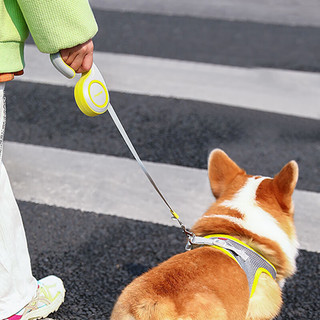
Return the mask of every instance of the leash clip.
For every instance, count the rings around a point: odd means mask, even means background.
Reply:
[[[194,241],[196,237],[196,236],[193,232],[186,230],[185,232],[188,238],[188,241],[185,247],[186,252],[191,250],[194,243]]]
[[[187,229],[186,227],[179,218],[179,216],[176,212],[171,209],[170,210],[172,215],[171,219],[177,221],[179,223],[180,227],[184,233],[189,239],[189,240],[194,238],[195,236],[195,234]]]

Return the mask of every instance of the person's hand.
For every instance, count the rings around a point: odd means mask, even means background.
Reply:
[[[61,56],[65,63],[71,67],[77,73],[81,73],[89,71],[91,69],[93,61],[93,52],[94,46],[92,40],[88,40],[88,41],[84,43],[71,48],[64,49],[60,50],[60,52]]]

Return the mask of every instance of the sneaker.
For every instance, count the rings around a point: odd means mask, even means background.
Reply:
[[[47,317],[51,313],[57,311],[60,306],[64,300],[65,292],[62,280],[55,276],[51,275],[44,278],[38,281],[38,288],[35,296],[28,305],[27,305],[16,314],[4,320],[21,320],[38,319]]]

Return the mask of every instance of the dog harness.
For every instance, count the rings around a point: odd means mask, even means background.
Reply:
[[[215,248],[223,252],[238,263],[241,268],[243,269],[247,277],[248,283],[249,284],[250,298],[251,298],[255,291],[259,278],[262,273],[265,273],[274,279],[276,278],[276,269],[271,263],[258,253],[247,245],[241,241],[231,236],[227,235],[214,234],[203,237],[194,236],[190,239],[186,249],[191,249],[192,246],[210,246]]]

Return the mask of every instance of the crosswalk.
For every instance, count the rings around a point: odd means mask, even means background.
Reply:
[[[131,219],[176,226],[176,222],[170,219],[171,215],[148,182],[142,174],[134,160],[67,150],[29,145],[12,142],[7,142],[5,146],[6,152],[4,160],[11,177],[16,196],[19,200],[103,214],[110,214]],[[184,223],[190,227],[195,223],[201,213],[205,211],[214,200],[210,190],[206,170],[165,164],[148,163],[147,167],[155,180],[163,189],[171,204],[180,215]],[[320,198],[318,193],[308,191],[296,190],[294,196],[296,216],[296,225],[300,244],[303,249],[319,252],[320,236],[318,230],[318,214],[320,206]],[[20,161],[22,154],[24,161]]]
[[[320,120],[320,89],[320,75],[316,73],[273,69],[250,69],[158,58],[100,52],[95,52],[95,61],[108,82],[109,90],[119,92],[219,103],[232,106],[296,116]],[[67,151],[67,160],[59,157],[64,151],[9,143],[7,152],[9,172],[12,166],[12,177],[18,199],[99,213],[112,214],[145,221],[174,225],[167,215],[149,215],[151,211],[162,212],[164,208],[154,192],[147,183],[135,163],[125,159],[117,159]],[[183,215],[186,224],[191,226],[213,200],[208,187],[205,170],[198,170],[180,167],[152,164],[158,174],[156,179],[176,204]],[[302,248],[319,252],[320,237],[317,226],[318,219],[317,213],[320,209],[320,195],[315,192],[300,191],[296,192],[297,229]],[[40,54],[34,45],[26,45],[26,59],[30,58],[26,75],[18,81],[41,83],[55,85],[74,86],[77,80],[70,80],[57,73],[50,63],[47,55]],[[88,171],[79,179],[76,174],[77,170],[84,172],[88,163],[96,163],[98,169]],[[88,180],[97,190],[88,194],[80,187],[87,188]],[[24,166],[18,170],[21,164],[13,159],[19,159],[18,154],[25,154]],[[75,162],[75,170],[62,164]],[[193,185],[196,190],[189,194],[187,185]],[[181,182],[172,187],[172,180]],[[51,172],[58,178],[55,184]],[[25,188],[28,181],[33,188]],[[305,220],[306,211],[311,218]],[[59,186],[64,179],[64,189]],[[103,196],[103,191],[108,189],[108,194]],[[121,194],[129,194],[126,198],[122,198]],[[170,184],[167,183],[167,176],[170,176]],[[198,178],[189,181],[193,175]],[[126,182],[128,176],[133,178]],[[178,171],[184,172],[175,176]],[[113,189],[108,186],[118,186]],[[136,192],[127,192],[134,189]],[[80,189],[74,193],[75,188]],[[46,175],[41,174],[46,170]],[[141,184],[141,189],[136,187]]]
[[[281,0],[275,1],[229,0],[225,1],[209,0],[90,0],[101,28],[95,40],[95,62],[105,77],[113,104],[146,166],[172,206],[189,228],[213,200],[207,179],[206,160],[209,151],[216,147],[222,148],[251,174],[273,175],[289,160],[296,159],[300,167],[300,180],[294,196],[296,212],[295,217],[300,244],[306,255],[319,258],[320,248],[319,220],[320,202],[319,168],[320,150],[320,69],[316,54],[320,23],[318,17],[319,2],[315,0]],[[72,97],[72,88],[77,80],[68,80],[58,73],[50,63],[48,55],[39,53],[30,40],[25,49],[26,59],[25,75],[7,86],[8,121],[5,144],[4,159],[17,199],[24,203],[43,206],[76,214],[76,209],[87,213],[91,224],[99,216],[107,217],[126,218],[124,224],[134,224],[174,226],[169,213],[129,153],[107,114],[98,118],[88,119],[77,110]],[[234,48],[229,37],[233,32],[236,44]],[[205,46],[206,41],[214,42],[216,46]],[[218,32],[215,27],[222,33],[218,38],[213,38]],[[294,318],[307,319],[297,313]],[[205,40],[194,39],[203,34]],[[167,24],[163,29],[159,28],[162,22]],[[131,39],[137,30],[137,39]],[[259,43],[260,35],[265,43]],[[256,48],[250,53],[250,45]],[[291,52],[296,46],[298,53]],[[81,246],[85,239],[80,237]]]

